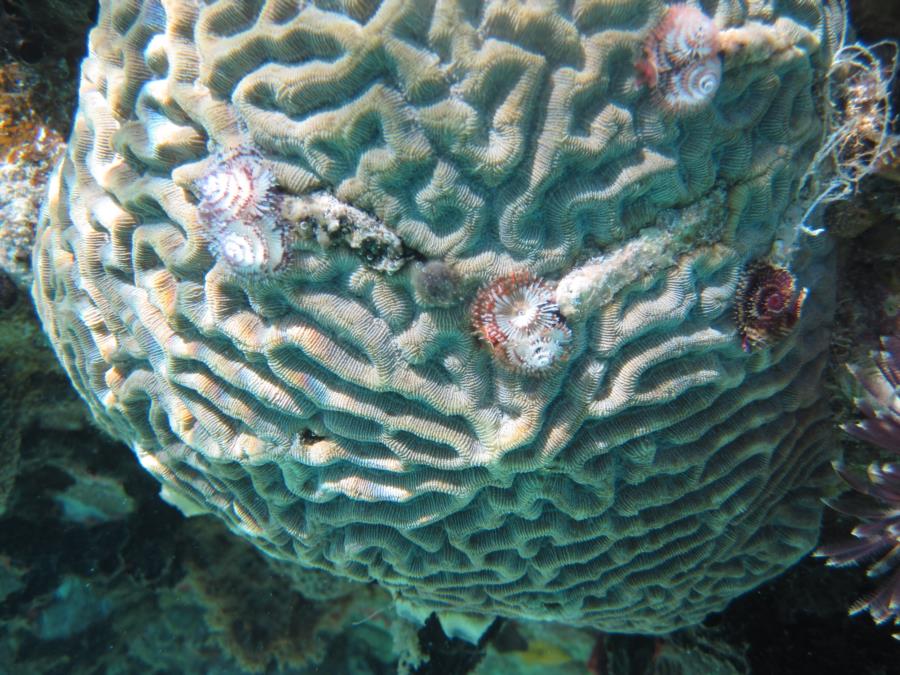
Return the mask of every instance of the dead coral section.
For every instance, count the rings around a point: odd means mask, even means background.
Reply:
[[[283,197],[280,206],[280,215],[283,223],[289,232],[296,248],[310,250],[344,247],[360,258],[366,266],[377,271],[390,274],[399,270],[405,263],[404,247],[400,238],[379,220],[363,211],[343,202],[326,192],[317,192],[309,195]]]
[[[63,131],[68,125],[62,121],[60,98],[51,96],[55,81],[70,76],[64,64],[53,68],[12,61],[0,66],[0,269],[8,273],[21,288],[30,285],[30,258],[35,226],[49,175],[65,148]],[[56,90],[73,94],[71,84]]]

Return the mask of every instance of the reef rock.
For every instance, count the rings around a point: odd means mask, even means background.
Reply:
[[[52,180],[34,252],[36,306],[59,357],[100,425],[129,444],[170,500],[189,512],[209,511],[274,557],[385,586],[408,617],[435,611],[461,635],[498,615],[595,626],[607,631],[660,633],[693,623],[795,562],[815,545],[821,512],[818,490],[831,460],[820,382],[833,306],[827,237],[805,235],[800,184],[824,135],[818,83],[830,64],[841,17],[833,5],[811,0],[689,3],[699,11],[684,12],[657,0],[491,1],[108,0],[102,3],[82,72],[80,103],[68,152]],[[745,353],[733,316],[742,270],[758,261],[785,268],[805,294],[800,317],[779,339]],[[500,279],[537,279],[511,303],[494,291],[487,311],[513,312],[484,340],[474,333],[473,302]],[[670,104],[663,86],[692,86],[694,58],[706,69],[688,106]],[[689,31],[700,20],[702,45],[683,48],[666,26]],[[443,274],[430,288],[422,270]],[[525,351],[529,368],[512,366]]]

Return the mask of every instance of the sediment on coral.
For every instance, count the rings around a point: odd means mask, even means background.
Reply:
[[[660,211],[653,225],[644,228],[628,242],[571,269],[557,284],[555,298],[563,315],[574,320],[607,304],[625,288],[676,266],[680,257],[703,247],[711,258],[736,256],[736,252],[732,248],[716,244],[725,237],[726,217],[722,194],[715,190],[707,197],[684,209],[671,209]]]

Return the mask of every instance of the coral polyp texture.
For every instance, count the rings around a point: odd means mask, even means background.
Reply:
[[[407,617],[435,612],[463,635],[499,615],[596,626],[608,631],[661,633],[695,622],[800,559],[816,542],[822,506],[817,496],[832,457],[820,379],[833,309],[829,242],[796,231],[797,189],[825,134],[817,84],[828,70],[838,27],[819,1],[689,3],[703,25],[663,50],[671,74],[715,58],[718,87],[683,111],[671,111],[634,69],[674,8],[656,0],[537,2],[109,0],[102,3],[82,72],[79,106],[67,155],[52,178],[34,252],[36,306],[55,350],[100,425],[129,444],[168,498],[188,512],[210,511],[272,556],[385,587]],[[809,293],[792,330],[745,353],[733,310],[743,268],[761,258],[775,260]],[[683,49],[696,32],[708,42]]]
[[[900,453],[900,336],[886,336],[881,339],[881,350],[872,353],[871,362],[864,365],[849,365],[848,369],[862,388],[862,395],[856,399],[856,405],[865,418],[861,421],[844,425],[844,430],[855,437],[887,450]]]

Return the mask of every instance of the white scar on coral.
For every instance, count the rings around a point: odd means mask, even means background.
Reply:
[[[714,192],[708,197],[686,208],[661,211],[654,226],[643,229],[640,234],[621,246],[589,260],[568,272],[557,283],[554,299],[562,316],[573,322],[584,318],[596,309],[610,302],[623,289],[648,274],[656,274],[675,265],[679,257],[704,244],[717,240],[722,226],[724,205],[722,193]]]

